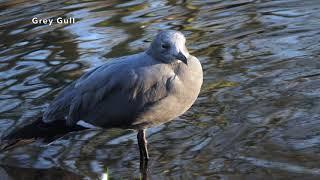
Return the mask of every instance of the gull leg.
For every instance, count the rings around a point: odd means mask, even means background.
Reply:
[[[138,142],[140,153],[140,159],[144,161],[148,161],[149,160],[149,156],[147,148],[147,142],[145,134],[145,129],[141,130],[139,130],[137,136]]]
[[[147,173],[148,163],[149,157],[147,147],[147,141],[145,135],[145,129],[141,130],[139,130],[137,136],[139,148],[140,154],[140,170],[143,176],[143,180],[144,179],[147,177]]]

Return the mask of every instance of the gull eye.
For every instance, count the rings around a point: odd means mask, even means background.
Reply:
[[[168,44],[162,44],[161,48],[162,47],[164,49],[169,49],[170,47],[170,45]]]

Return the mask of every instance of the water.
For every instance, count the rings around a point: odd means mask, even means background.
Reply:
[[[175,121],[148,130],[149,150],[151,156],[149,175],[151,179],[300,179],[318,179],[320,175],[320,68],[320,2],[316,0],[279,0],[275,1],[267,0],[163,1],[82,1],[78,0],[70,1],[20,1],[1,1],[0,6],[0,127],[1,133],[37,116],[56,94],[69,83],[90,69],[107,62],[109,58],[132,54],[144,50],[158,30],[167,29],[179,30],[186,34],[189,51],[201,60],[204,70],[204,84],[199,98],[190,110]],[[67,179],[99,178],[107,174],[113,179],[126,179],[139,178],[139,153],[134,131],[112,129],[105,132],[90,130],[84,132],[72,133],[48,145],[38,142],[16,148],[0,154],[1,163],[0,176],[15,179]],[[49,18],[59,16],[76,18],[76,23],[68,25],[33,25],[30,20],[34,17]]]

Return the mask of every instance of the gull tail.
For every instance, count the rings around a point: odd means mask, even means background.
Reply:
[[[25,125],[19,128],[19,127],[15,128],[10,132],[2,137],[1,139],[0,150],[7,150],[13,148],[17,146],[28,144],[33,142],[38,139],[44,140],[46,142],[51,142],[60,137],[70,132],[83,130],[87,128],[85,128],[81,126],[73,126],[71,127],[67,126],[64,120],[57,120],[50,123],[44,123],[42,120],[42,116],[35,121],[31,123]]]

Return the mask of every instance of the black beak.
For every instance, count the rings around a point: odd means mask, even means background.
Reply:
[[[188,65],[186,56],[181,52],[179,52],[179,54],[175,57],[179,60],[180,60],[187,65]]]

